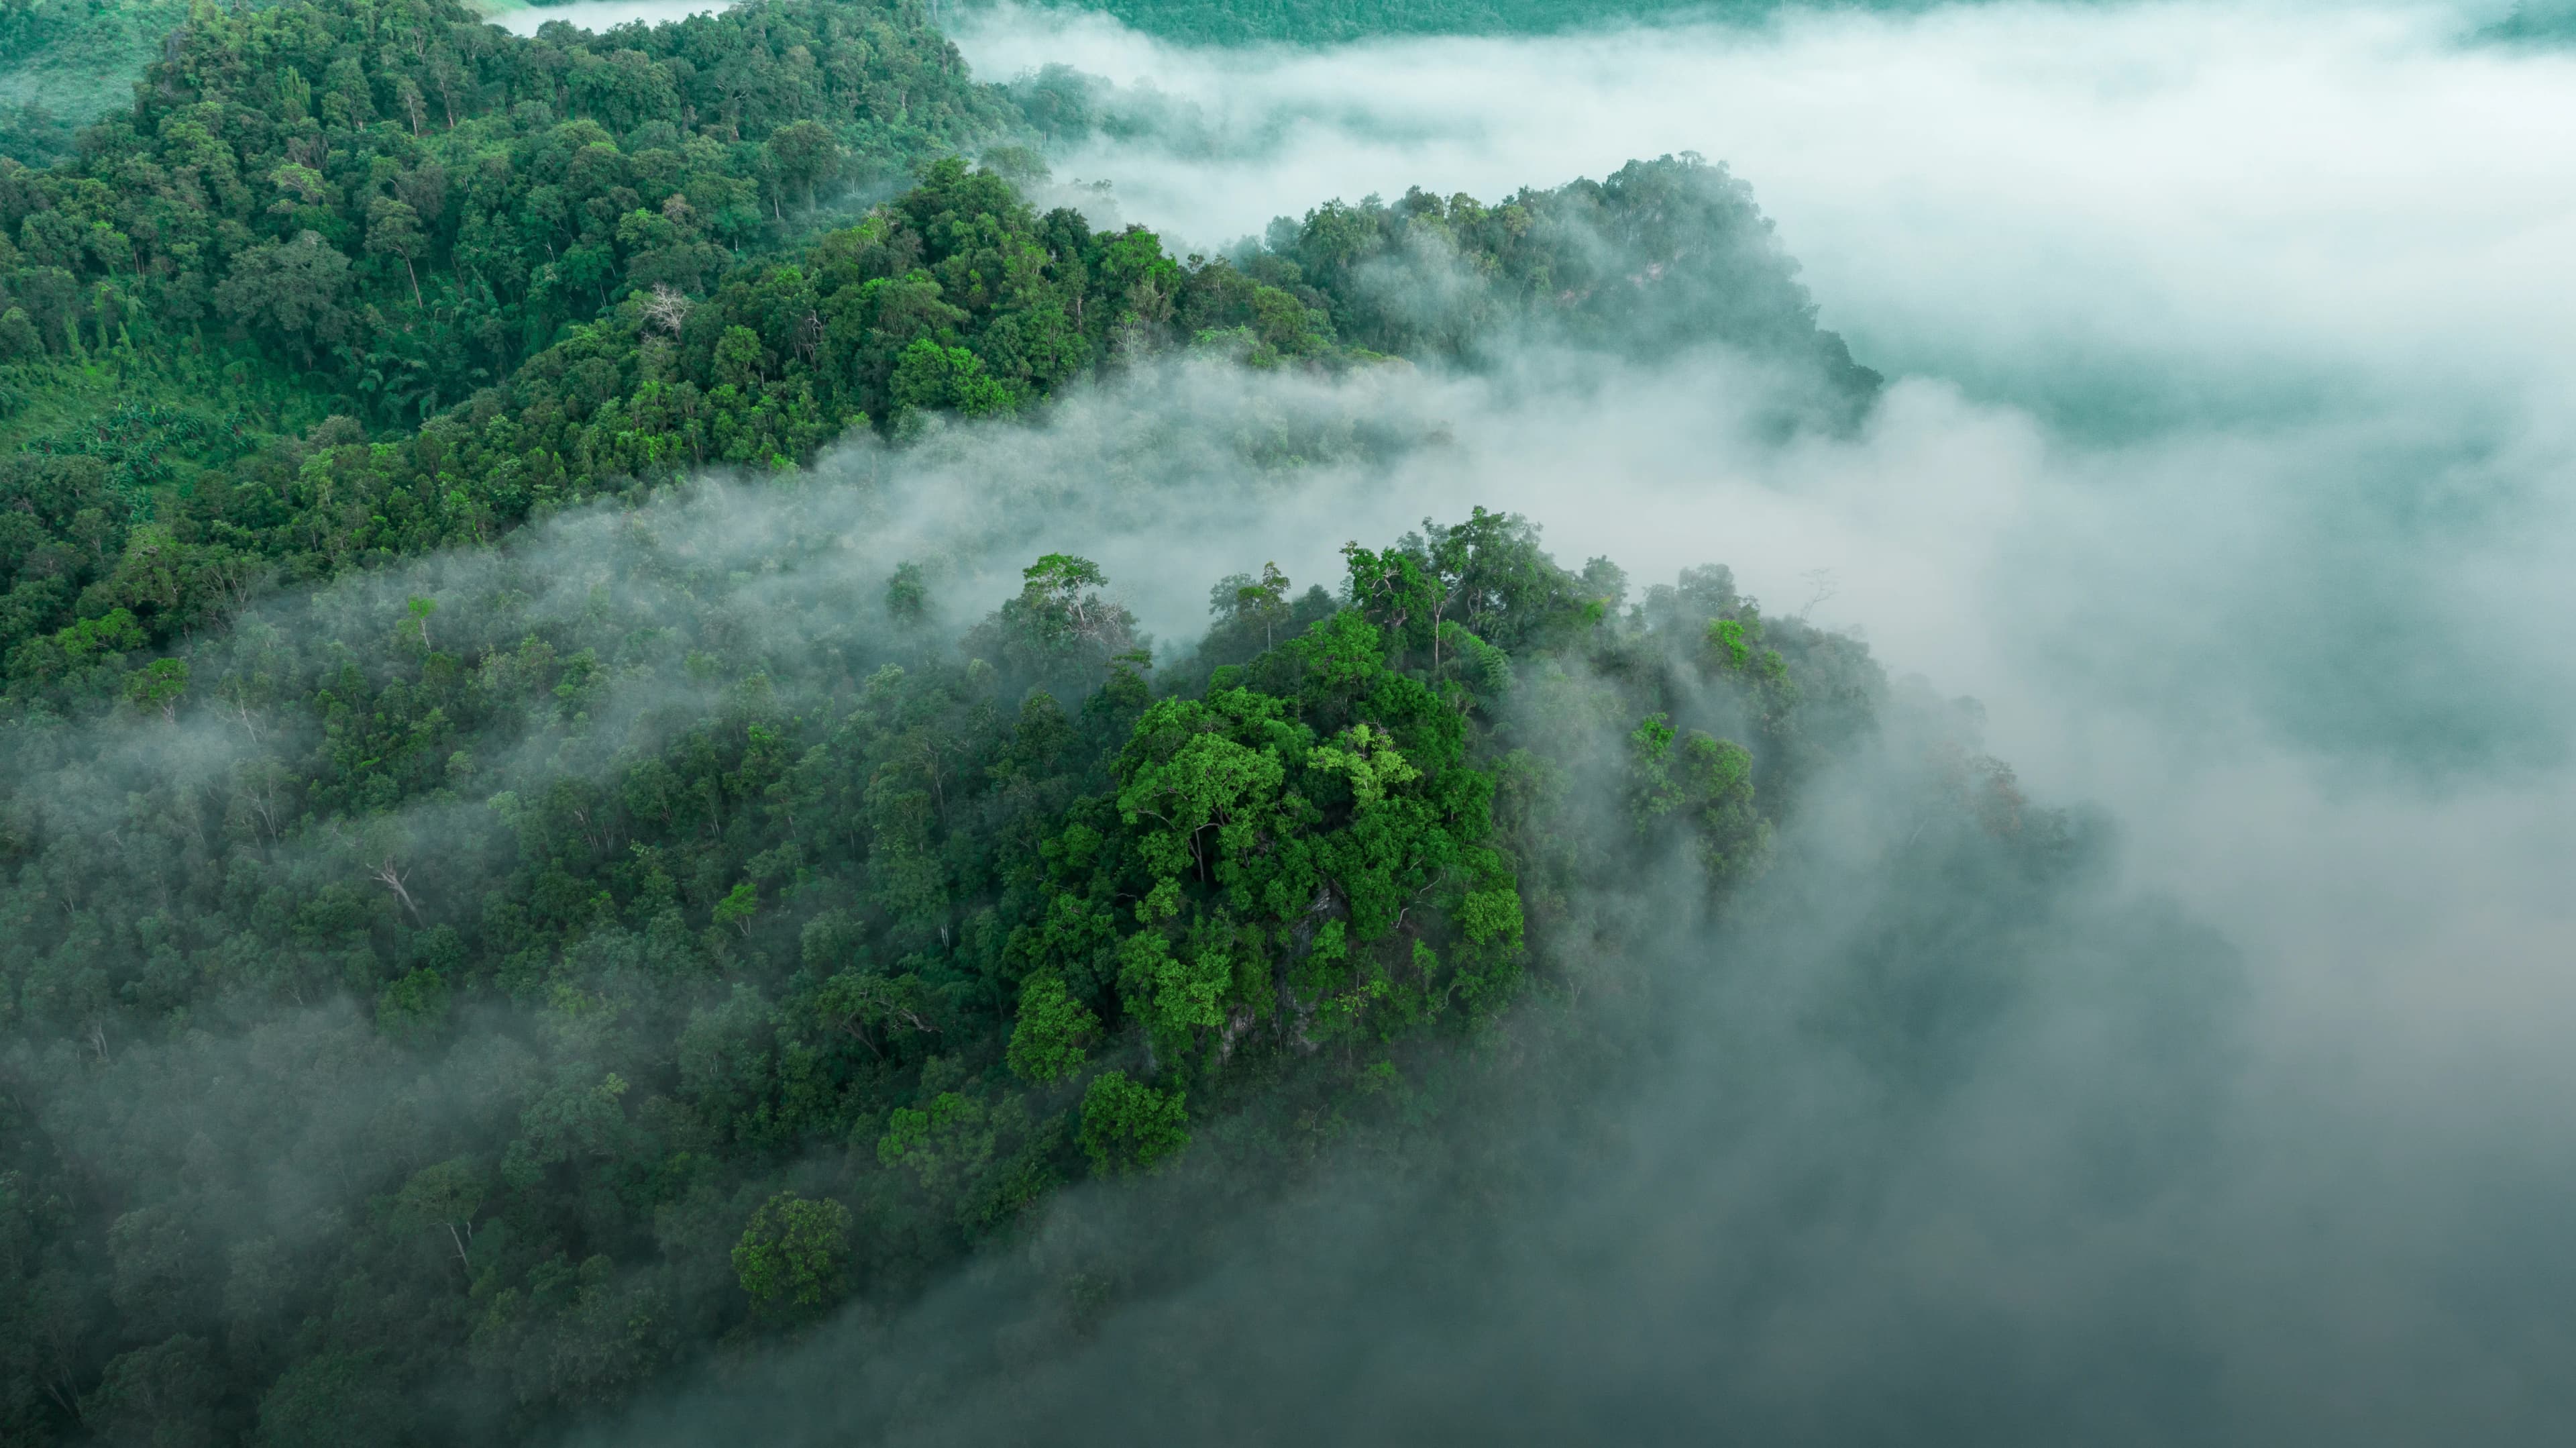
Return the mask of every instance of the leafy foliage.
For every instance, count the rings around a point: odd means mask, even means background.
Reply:
[[[849,1255],[847,1208],[833,1199],[810,1200],[783,1193],[758,1208],[731,1257],[744,1292],[756,1306],[817,1307],[842,1290],[840,1278]]]

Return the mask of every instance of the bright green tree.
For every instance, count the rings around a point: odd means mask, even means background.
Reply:
[[[1151,1170],[1189,1144],[1184,1093],[1176,1090],[1167,1093],[1129,1078],[1124,1071],[1109,1071],[1094,1079],[1087,1091],[1081,1109],[1081,1142],[1099,1175],[1115,1175]]]
[[[821,1305],[841,1291],[850,1254],[848,1209],[835,1199],[806,1199],[788,1192],[771,1197],[755,1213],[730,1256],[741,1287],[757,1307],[769,1308],[784,1304],[810,1308]]]

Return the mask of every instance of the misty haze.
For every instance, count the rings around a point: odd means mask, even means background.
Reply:
[[[466,0],[12,0],[0,41],[0,1444],[231,1448],[781,1444],[2561,1444],[2576,1421],[2576,359],[2576,6],[2557,0],[1709,0],[600,0],[477,8]]]

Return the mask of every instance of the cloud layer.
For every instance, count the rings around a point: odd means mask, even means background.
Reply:
[[[1418,40],[1327,50],[1196,51],[1163,46],[1100,19],[1000,10],[964,17],[956,33],[978,73],[995,80],[1057,62],[1156,92],[1200,117],[1181,144],[1105,140],[1062,157],[1060,174],[1114,183],[1124,213],[1210,246],[1252,233],[1303,198],[1465,190],[1485,197],[1610,170],[1629,157],[1695,148],[1752,180],[1835,326],[1883,367],[1929,371],[2056,400],[2063,371],[2151,365],[2191,402],[2231,412],[2355,384],[2353,363],[2403,362],[2371,383],[2480,392],[2550,355],[2572,306],[2552,279],[2571,237],[2570,185],[2550,159],[2576,144],[2576,120],[2561,102],[2576,60],[2457,45],[2473,16],[2464,7],[2182,3],[2111,6],[1979,5],[1908,16],[1801,10],[1768,27],[1659,27],[1535,39]]]

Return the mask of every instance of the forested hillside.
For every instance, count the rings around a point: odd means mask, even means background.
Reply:
[[[1606,561],[1567,573],[1518,521],[1481,512],[1378,549],[1355,546],[1329,592],[1260,571],[1217,582],[1212,633],[1166,672],[1084,559],[1039,556],[1017,596],[961,628],[932,611],[919,567],[849,576],[850,495],[827,490],[775,500],[717,491],[680,510],[593,516],[544,544],[344,584],[191,650],[185,676],[80,729],[34,715],[8,726],[6,1265],[11,1438],[257,1434],[259,1442],[516,1440],[633,1393],[710,1346],[790,1331],[854,1296],[890,1306],[1071,1181],[1152,1169],[1215,1129],[1217,1162],[1265,1178],[1309,1150],[1315,1125],[1404,1080],[1415,1112],[1436,1106],[1439,1053],[1514,1002],[1525,978],[1578,989],[1629,928],[1600,903],[1686,867],[1718,901],[1755,887],[1801,779],[1873,733],[1885,688],[1856,645],[1764,617],[1712,568],[1636,599]],[[2080,834],[2021,800],[2005,770],[1947,741],[1911,804],[1920,849],[2046,895],[2084,853]]]
[[[0,672],[11,699],[50,708],[137,690],[144,661],[267,592],[442,547],[489,543],[523,522],[602,495],[626,495],[707,466],[792,469],[855,428],[900,438],[929,416],[1024,413],[1066,385],[1177,347],[1216,350],[1254,367],[1342,368],[1392,354],[1473,365],[1484,350],[1535,337],[1636,355],[1719,342],[1784,365],[1783,416],[1843,426],[1868,406],[1878,382],[1826,331],[1743,185],[1694,157],[1631,164],[1610,178],[1484,204],[1462,197],[1323,205],[1236,258],[1170,257],[1151,231],[1095,232],[1069,209],[1038,214],[999,175],[931,154],[942,135],[875,118],[896,103],[961,138],[1006,134],[1008,96],[974,88],[949,61],[923,62],[939,106],[853,61],[835,101],[863,118],[834,130],[795,115],[806,41],[875,12],[804,0],[620,35],[658,48],[704,103],[618,101],[602,70],[647,65],[642,49],[584,68],[592,39],[526,42],[471,25],[484,119],[445,124],[400,61],[435,83],[446,51],[387,48],[394,96],[419,100],[418,115],[325,128],[306,107],[354,118],[359,94],[298,100],[292,64],[269,98],[294,125],[219,99],[161,111],[152,148],[127,124],[101,128],[98,154],[50,171],[0,171],[0,221],[15,220],[0,337],[20,350],[9,380],[22,452],[0,466],[0,489],[19,501],[0,570]],[[381,21],[371,10],[288,7],[231,18],[223,41],[185,42],[154,85],[220,92],[278,26],[299,46]],[[913,189],[842,227],[811,211],[816,200],[907,155],[922,171]],[[322,161],[278,160],[261,188],[245,147]],[[687,109],[700,127],[684,144],[654,106]],[[1059,106],[1040,134],[1078,134],[1087,117]],[[850,55],[913,55],[884,36],[843,47]],[[557,103],[625,124],[621,141],[598,119],[554,120]],[[151,191],[107,186],[104,175],[155,177]]]
[[[1264,239],[1212,258],[1023,199],[1032,145],[1085,134],[1098,88],[1062,72],[1010,90],[978,85],[910,0],[777,0],[671,25],[512,38],[447,0],[303,0],[187,15],[121,111],[50,168],[0,162],[0,668],[0,1438],[12,1443],[539,1442],[712,1360],[753,1356],[845,1307],[894,1313],[981,1248],[1017,1240],[1069,1184],[1185,1171],[1231,1194],[1296,1174],[1351,1132],[1434,1121],[1496,1024],[1523,1010],[1574,1012],[1672,896],[1715,921],[1758,909],[1780,826],[1825,771],[1884,753],[1904,780],[1908,857],[2005,902],[1958,925],[1944,968],[2011,944],[2085,881],[2093,834],[2025,800],[1959,708],[1888,685],[1857,642],[1766,614],[1715,565],[1638,592],[1607,558],[1564,567],[1525,520],[1476,508],[1346,547],[1337,577],[1291,580],[1256,556],[1202,558],[1212,620],[1203,638],[1149,639],[1099,565],[1038,540],[1092,502],[1134,522],[1240,475],[1286,490],[1313,468],[1374,468],[1440,445],[1440,428],[1367,415],[1372,381],[1485,368],[1531,347],[1653,364],[1716,345],[1777,374],[1751,388],[1775,430],[1851,428],[1880,384],[1826,331],[1743,183],[1691,154],[1507,198],[1298,199]],[[973,484],[1075,407],[1116,411],[1208,376],[1232,379],[1236,409],[1115,434],[1044,502]],[[908,557],[888,519],[921,504],[978,519]],[[1009,549],[1019,584],[942,612],[963,578]]]

